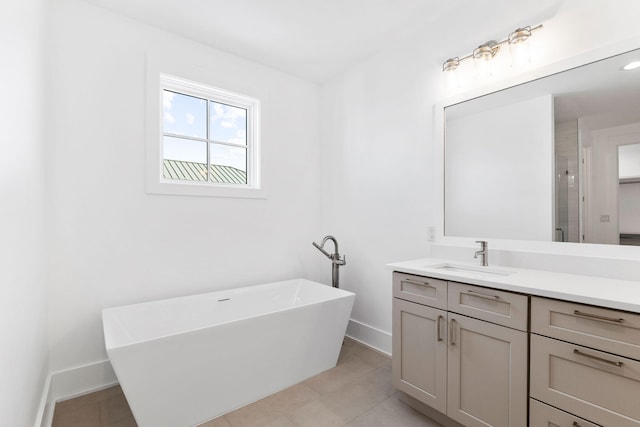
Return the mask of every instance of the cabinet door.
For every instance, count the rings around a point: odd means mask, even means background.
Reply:
[[[446,366],[447,362],[446,327],[446,312],[441,310],[394,298],[393,303],[393,356],[392,361],[393,383],[395,387],[435,409],[444,413],[446,409]]]
[[[449,313],[448,380],[447,416],[468,427],[482,426],[519,427],[527,424],[527,333],[460,315]]]

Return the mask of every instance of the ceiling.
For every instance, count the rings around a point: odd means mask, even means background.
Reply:
[[[445,46],[463,46],[468,50],[488,37],[502,36],[517,26],[536,24],[563,0],[288,0],[85,0],[91,3],[117,13],[181,35],[202,43],[266,65],[317,83],[322,83],[391,44],[404,40],[425,40],[425,51],[442,51],[440,60],[465,52],[445,52]]]
[[[640,69],[629,71],[622,71],[623,66],[631,62],[640,60],[640,50],[636,49],[628,53],[619,55],[578,68],[569,73],[562,73],[567,76],[562,82],[562,86],[551,92],[554,96],[555,119],[558,122],[588,117],[594,120],[593,126],[615,126],[627,123],[637,122],[640,109]],[[600,117],[604,121],[602,125],[597,122],[596,117]]]

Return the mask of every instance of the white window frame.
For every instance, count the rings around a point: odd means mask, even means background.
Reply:
[[[222,197],[255,198],[266,198],[261,186],[260,161],[260,103],[258,99],[236,93],[165,73],[158,73],[148,77],[148,111],[147,118],[148,122],[147,151],[147,173],[146,192],[152,194],[183,195]],[[246,125],[247,184],[230,184],[211,182],[201,182],[165,179],[163,175],[163,131],[162,127],[163,105],[163,94],[165,89],[175,92],[245,109],[247,110]]]

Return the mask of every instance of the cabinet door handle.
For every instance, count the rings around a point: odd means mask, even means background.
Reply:
[[[409,279],[405,279],[401,280],[401,283],[407,283],[415,285],[428,287],[432,288],[436,288],[435,287],[427,282],[421,282]]]
[[[574,354],[595,360],[601,362],[616,366],[617,367],[621,367],[623,366],[623,362],[619,361],[614,361],[603,358],[593,355],[582,352],[578,349],[574,349],[573,352]]]
[[[467,293],[471,294],[478,297],[493,300],[499,300],[500,298],[500,296],[496,295],[490,295],[475,291],[471,290],[468,290]]]
[[[581,426],[577,421],[573,421],[572,427],[581,427]]]
[[[451,345],[456,345],[455,338],[455,323],[456,323],[455,319],[451,319],[450,332],[450,341]]]
[[[441,315],[440,314],[437,318],[437,341],[439,342],[443,341],[441,334],[441,320],[443,320],[443,316]]]
[[[605,321],[619,323],[623,323],[625,319],[621,318],[615,318],[604,316],[589,313],[585,313],[578,310],[574,310],[574,315],[582,317],[588,318]]]

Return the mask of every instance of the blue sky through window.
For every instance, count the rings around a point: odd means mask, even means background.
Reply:
[[[206,138],[206,126],[207,102],[206,100],[165,90],[163,96],[163,132],[200,138]]]
[[[210,139],[217,141],[229,142],[246,145],[246,109],[239,108],[211,101],[210,104]]]
[[[168,133],[211,141],[209,148],[210,152],[210,164],[230,166],[246,172],[247,168],[247,157],[246,152],[247,110],[225,104],[209,101],[209,134],[207,139],[207,100],[166,90],[163,90],[163,133]],[[179,160],[202,163],[206,163],[207,142],[177,137],[164,136],[163,145],[163,159]],[[216,141],[240,145],[244,147],[215,143]]]

